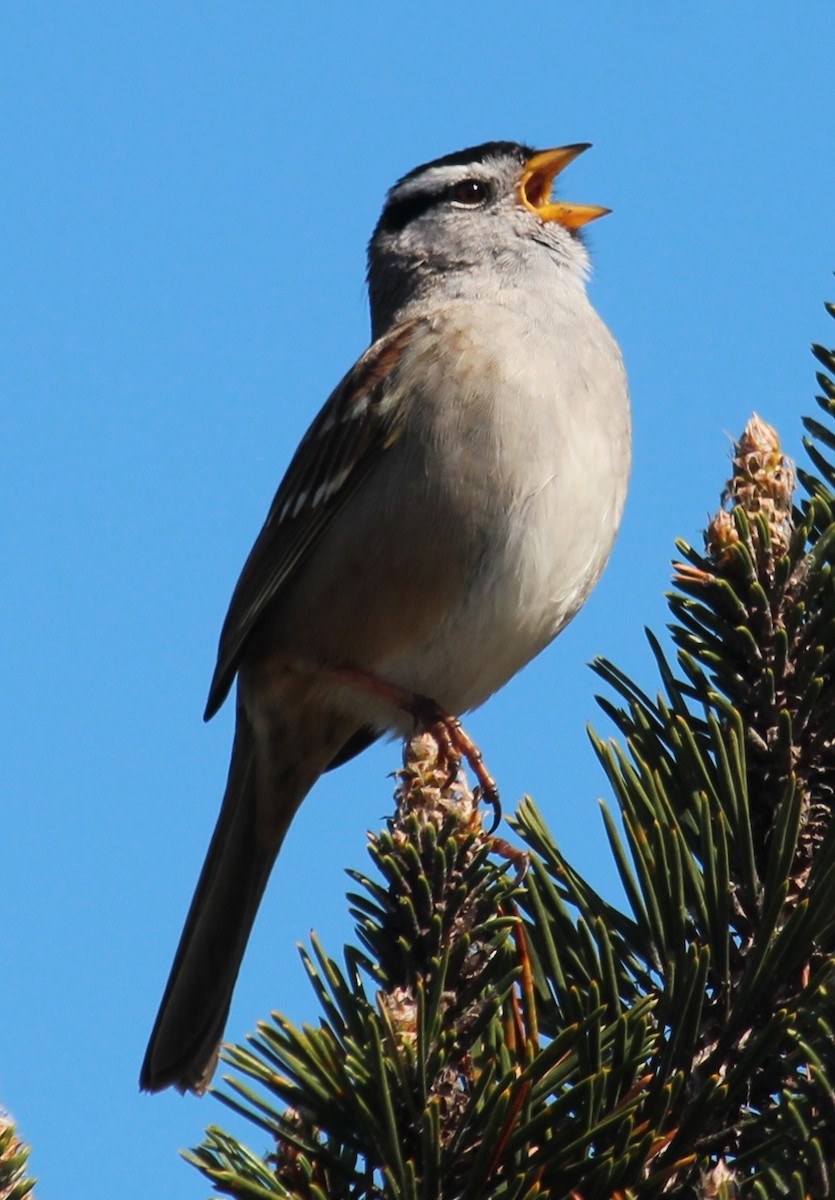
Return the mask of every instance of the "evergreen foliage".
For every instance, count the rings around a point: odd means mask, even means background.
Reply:
[[[28,1147],[18,1138],[15,1125],[11,1119],[0,1111],[0,1200],[23,1200],[27,1197],[34,1200],[34,1180],[28,1177],[26,1168],[29,1155]]]
[[[835,1196],[835,831],[830,819],[835,783],[835,408],[835,353],[816,347],[824,420],[807,419],[807,449],[816,474],[797,473],[807,498],[794,503],[795,476],[772,429],[755,416],[735,447],[733,475],[700,552],[681,542],[671,603],[674,662],[649,634],[663,686],[653,699],[608,661],[594,664],[610,691],[599,701],[619,731],[616,740],[591,739],[614,791],[620,820],[604,809],[606,829],[628,901],[627,913],[606,902],[566,861],[531,800],[524,801],[511,824],[527,848],[520,852],[486,832],[466,784],[445,777],[424,739],[412,743],[389,826],[369,844],[375,875],[354,875],[357,940],[339,965],[316,944],[304,960],[322,1012],[319,1026],[298,1029],[275,1013],[245,1047],[227,1050],[234,1071],[221,1098],[270,1140],[270,1154],[260,1157],[216,1127],[190,1157],[223,1195],[302,1200],[637,1200],[650,1197],[821,1200]]]

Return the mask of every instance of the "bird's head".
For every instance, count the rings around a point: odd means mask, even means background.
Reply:
[[[490,142],[425,163],[407,174],[391,189],[369,245],[368,278],[375,337],[407,302],[444,286],[450,294],[478,295],[488,281],[495,287],[510,282],[533,265],[555,266],[583,279],[588,269],[588,255],[579,233],[584,225],[610,211],[603,207],[570,203],[551,197],[555,178],[589,145],[575,144],[538,152],[515,142]]]

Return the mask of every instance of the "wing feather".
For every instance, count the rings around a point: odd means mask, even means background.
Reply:
[[[303,438],[278,489],[264,525],[247,560],[233,594],[220,638],[217,661],[204,716],[207,721],[219,708],[227,696],[251,632],[337,512],[388,446],[397,439],[405,413],[403,397],[394,396],[389,377],[411,340],[419,321],[401,324],[373,344],[337,386]]]

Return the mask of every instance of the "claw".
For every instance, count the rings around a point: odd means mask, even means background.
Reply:
[[[453,782],[460,768],[461,759],[465,759],[473,772],[479,784],[479,800],[491,807],[493,812],[493,822],[488,832],[492,835],[501,821],[502,813],[497,785],[487,770],[480,750],[465,731],[457,718],[436,712],[430,722],[423,725],[424,729],[434,736],[443,749],[442,753],[450,764],[455,763],[449,782]]]
[[[416,732],[427,732],[435,738],[439,748],[439,756],[449,768],[448,787],[454,782],[459,772],[462,758],[466,760],[480,787],[480,800],[493,808],[493,822],[489,832],[492,835],[500,823],[502,814],[497,785],[487,770],[480,750],[465,731],[457,718],[443,711],[435,701],[409,691],[349,664],[345,664],[325,672],[332,677],[357,689],[381,698],[412,716]]]

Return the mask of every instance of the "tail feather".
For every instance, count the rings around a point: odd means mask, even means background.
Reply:
[[[253,736],[245,715],[239,711],[232,759],[222,808],[185,924],[142,1067],[139,1087],[152,1092],[170,1085],[200,1093],[206,1090],[213,1074],[238,972],[256,914],[282,839],[304,795],[283,797],[281,835],[266,846],[258,836]]]

